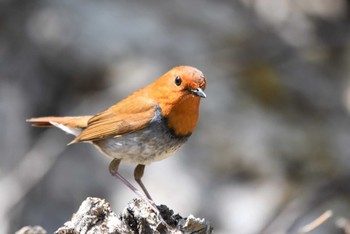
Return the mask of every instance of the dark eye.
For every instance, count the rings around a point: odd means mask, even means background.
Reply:
[[[178,76],[176,76],[175,80],[175,84],[178,86],[180,86],[182,82],[182,79]]]

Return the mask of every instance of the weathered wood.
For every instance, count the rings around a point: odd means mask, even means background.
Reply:
[[[67,234],[82,233],[86,234],[99,233],[103,234],[106,233],[142,233],[146,234],[151,233],[166,233],[175,234],[186,233],[207,234],[212,233],[212,228],[205,219],[196,218],[191,215],[186,218],[182,218],[180,215],[176,214],[165,205],[158,206],[161,216],[151,209],[149,205],[142,200],[138,199],[135,199],[131,201],[121,214],[117,215],[111,209],[109,203],[102,199],[96,198],[88,197],[81,205],[76,214],[74,214],[71,220],[67,222],[54,233],[59,234]],[[163,220],[167,223],[165,224],[162,220]]]
[[[17,234],[47,234],[46,230],[40,226],[26,226],[22,228],[16,232],[14,233]]]

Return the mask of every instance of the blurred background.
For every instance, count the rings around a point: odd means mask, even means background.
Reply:
[[[250,234],[261,233],[294,233],[330,209],[334,215],[309,233],[349,233],[350,205],[350,120],[350,1],[344,0],[175,0],[171,1],[151,0],[147,1],[85,0],[0,0],[0,233],[13,233],[24,225],[41,225],[51,233],[68,220],[87,196],[104,197],[118,214],[135,195],[107,172],[109,159],[102,156],[92,145],[78,144],[66,147],[72,138],[57,129],[34,129],[24,120],[30,117],[52,115],[85,115],[99,112],[152,81],[172,67],[178,65],[192,65],[203,71],[207,79],[207,98],[202,101],[200,121],[197,130],[183,148],[172,157],[148,166],[143,180],[157,203],[165,204],[184,217],[190,214],[208,219],[219,234],[230,233]],[[134,166],[125,163],[120,166],[120,172],[132,181]]]

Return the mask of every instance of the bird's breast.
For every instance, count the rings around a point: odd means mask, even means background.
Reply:
[[[93,142],[98,148],[108,156],[114,158],[118,158],[132,163],[141,164],[149,164],[152,162],[161,160],[168,157],[178,149],[182,144],[186,142],[190,135],[182,136],[176,136],[173,130],[168,127],[167,120],[161,115],[161,111],[159,107],[157,107],[153,118],[146,128],[137,131],[113,138],[105,139]]]
[[[200,98],[194,97],[189,96],[183,101],[174,105],[164,105],[162,112],[163,112],[167,119],[167,123],[168,127],[172,129],[177,136],[185,136],[192,133],[196,127],[199,115],[199,108]]]

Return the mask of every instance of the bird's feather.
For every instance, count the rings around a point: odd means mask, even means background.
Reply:
[[[32,126],[39,127],[50,127],[54,125],[51,123],[55,123],[64,125],[68,127],[77,128],[84,128],[87,126],[89,119],[93,116],[76,116],[70,117],[72,116],[62,117],[54,117],[51,116],[47,117],[41,117],[28,119],[25,121],[32,123]]]
[[[157,104],[153,99],[147,97],[147,95],[139,95],[138,93],[142,91],[142,89],[117,104],[98,114],[89,119],[87,127],[83,130],[81,134],[76,137],[70,144],[85,141],[94,141],[101,140],[107,138],[113,137],[117,137],[121,135],[133,132],[145,128],[149,124],[153,117],[155,113],[155,108]]]

